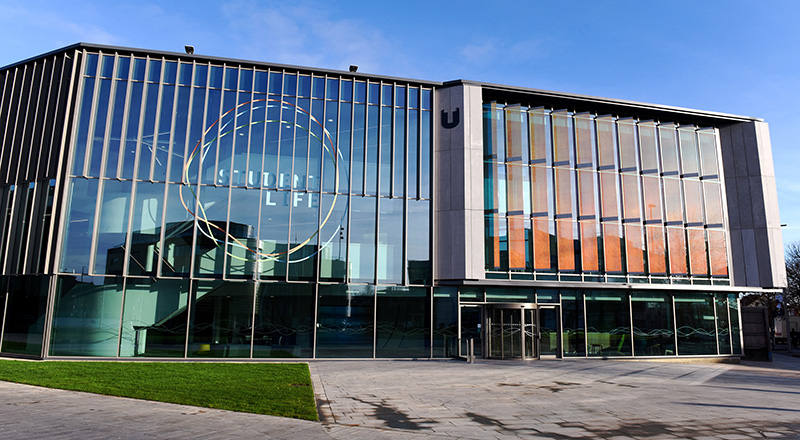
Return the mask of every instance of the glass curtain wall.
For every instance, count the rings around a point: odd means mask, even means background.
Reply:
[[[493,102],[484,104],[485,267],[489,278],[582,280],[608,282],[729,284],[721,183],[716,130],[678,124],[503,104]]]
[[[563,357],[628,357],[708,355],[742,355],[738,294],[726,293],[665,291],[652,289],[623,291],[610,289],[605,290],[505,288],[458,288],[461,320],[474,320],[475,314],[480,312],[482,304],[517,302],[533,302],[561,307],[561,326]],[[481,328],[468,330],[462,325],[460,337],[480,337]],[[446,321],[446,311],[438,312],[434,301],[436,321]],[[447,291],[441,289],[433,294],[444,296]]]
[[[92,356],[313,357],[431,356],[431,207],[432,89],[422,85],[248,66],[112,53],[85,53],[78,86],[78,98],[62,250],[58,263],[57,303],[50,354]],[[397,322],[398,306],[406,311]]]

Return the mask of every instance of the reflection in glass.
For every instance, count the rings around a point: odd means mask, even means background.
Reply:
[[[631,305],[633,325],[634,355],[639,356],[656,356],[675,355],[674,325],[672,315],[672,303],[670,294],[659,292],[646,292],[638,291],[631,293]]]
[[[558,269],[561,271],[573,271],[576,269],[575,264],[575,241],[574,228],[575,222],[568,220],[556,220],[556,226],[558,230]]]
[[[713,276],[728,276],[726,236],[725,230],[721,229],[707,229],[708,239],[708,244],[710,268],[710,274]]]
[[[620,121],[617,125],[619,136],[620,162],[620,168],[628,170],[637,168],[637,155],[635,129],[635,125],[631,122]]]
[[[191,314],[189,328],[188,357],[234,357],[245,358],[250,357],[252,326],[254,283],[246,282],[196,281],[193,286],[190,302]]]
[[[617,273],[622,272],[621,243],[620,225],[617,223],[602,223],[603,245],[604,269],[606,273]]]
[[[658,153],[656,139],[656,131],[655,124],[651,123],[638,123],[639,137],[639,141],[641,157],[641,168],[643,173],[654,173],[658,171]]]
[[[399,357],[424,358],[430,356],[430,300],[425,287],[379,286],[377,291],[376,352],[376,357]]]
[[[596,122],[598,146],[599,153],[598,160],[598,165],[601,167],[612,167],[616,165],[614,134],[614,122],[612,118],[597,118]]]
[[[728,313],[727,293],[714,293],[715,300],[717,321],[717,336],[718,340],[719,354],[731,354],[731,346]]]
[[[577,149],[576,162],[578,165],[587,164],[591,164],[593,161],[592,157],[593,143],[592,120],[588,117],[584,117],[576,116],[574,119],[576,135],[576,151]]]
[[[666,124],[658,127],[662,166],[662,172],[666,174],[678,172],[678,160],[675,128],[673,124]]]
[[[454,287],[434,287],[433,292],[433,357],[449,357],[457,355],[458,321],[457,311],[458,297],[458,290]]]
[[[185,280],[175,280],[163,279],[159,280],[137,279],[130,278],[126,283],[122,321],[122,331],[119,350],[120,357],[183,357],[186,337],[189,288],[189,282]]]
[[[320,240],[321,245],[320,258],[320,279],[324,281],[336,281],[343,282],[346,278],[346,260],[348,243],[347,236],[347,230],[348,196],[342,195],[322,194]]]
[[[169,184],[165,206],[164,241],[158,250],[162,255],[162,276],[181,276],[189,274],[191,265],[194,222],[193,215],[188,212],[187,208],[192,212],[196,212],[195,199],[188,186]],[[129,273],[148,268],[143,252],[148,252],[146,248],[143,250],[137,245],[130,255],[138,261],[132,261],[129,265]],[[158,225],[153,217],[143,214],[142,225]],[[150,199],[142,199],[143,205],[150,205],[150,213],[157,201]],[[148,233],[146,228],[144,234]],[[140,189],[143,184],[139,184]]]
[[[222,276],[223,270],[226,235],[229,188],[225,187],[202,186],[199,190],[198,216],[197,231],[197,241],[195,247],[195,276],[209,275]]]
[[[678,344],[678,354],[683,355],[717,354],[716,330],[713,297],[710,293],[691,293],[687,292],[674,296]]]
[[[70,196],[63,243],[63,247],[59,271],[69,273],[88,273],[92,232],[94,226],[95,206],[97,198],[98,181],[94,179],[73,178],[71,182]]]
[[[742,352],[740,318],[740,314],[738,294],[730,293],[728,297],[729,314],[731,325],[731,334],[732,354],[741,354]]]
[[[645,272],[644,265],[644,251],[642,231],[642,226],[633,224],[624,225],[626,249],[626,254],[627,272],[630,274],[640,274]]]
[[[339,357],[358,358],[372,358],[373,354],[375,285],[354,285],[319,285],[319,291],[317,321],[317,338],[316,357],[321,358]]]
[[[53,315],[53,323],[50,348],[50,354],[57,356],[99,356],[112,357],[116,356],[120,325],[120,314],[122,303],[122,278],[74,277],[63,276],[58,278],[57,292]]]
[[[685,275],[688,273],[687,268],[687,259],[685,233],[683,228],[667,227],[667,233],[669,249],[670,270],[670,274],[675,275]]]
[[[599,271],[598,242],[599,237],[598,230],[598,224],[594,221],[579,221],[581,240],[581,255],[582,263],[581,265],[582,271]]]
[[[561,290],[561,300],[563,327],[563,344],[564,356],[570,357],[574,356],[578,357],[585,356],[586,352],[586,347],[583,302],[583,292],[576,290]]]
[[[705,230],[698,228],[687,228],[687,234],[689,251],[691,275],[700,276],[708,276],[708,269],[706,255]]]
[[[282,358],[293,357],[312,358],[314,330],[314,286],[308,284],[261,283],[256,299],[253,357],[277,357]]]
[[[226,270],[228,277],[235,278],[248,278],[252,279],[257,270],[257,260],[263,259],[258,253],[259,243],[256,235],[259,223],[259,207],[260,194],[258,190],[238,188],[232,188],[229,201],[231,206],[227,237],[225,258],[227,259]],[[241,207],[245,209],[236,209],[232,207]]]
[[[408,234],[407,243],[408,251],[406,276],[408,284],[431,284],[432,279],[431,272],[430,237],[430,201],[422,201],[408,200]]]
[[[587,347],[589,356],[632,356],[630,317],[627,293],[617,292],[587,291],[585,295],[586,305],[586,321]]]
[[[380,210],[378,226],[378,258],[377,277],[379,283],[386,283],[401,284],[404,264],[403,258],[404,200],[397,198],[390,199],[380,198]]]
[[[603,218],[612,219],[617,219],[619,215],[618,211],[617,196],[617,173],[600,172],[600,181],[601,214]]]
[[[549,135],[549,119],[543,109],[535,109],[529,111],[529,123],[530,155],[531,163],[537,163],[544,162],[547,158],[547,154]]]
[[[704,131],[698,131],[698,141],[702,167],[702,175],[709,176],[714,176],[719,175],[718,166],[716,155],[716,144],[713,130],[706,130]]]
[[[375,254],[376,224],[376,197],[362,197],[352,196],[351,205],[349,263],[348,267],[350,280],[360,282],[374,282],[375,276]]]
[[[2,345],[1,351],[8,353],[23,354],[41,356],[44,330],[45,315],[47,310],[47,303],[49,278],[44,276],[17,276],[8,278],[8,289],[7,293]],[[0,287],[4,288],[6,286],[0,283]]]
[[[664,275],[667,273],[666,268],[666,248],[664,234],[664,228],[659,225],[647,225],[646,228],[647,242],[648,268],[650,275]]]
[[[695,132],[693,128],[687,129],[680,128],[678,132],[680,144],[679,148],[681,156],[682,174],[688,176],[694,176],[699,174],[698,150]]]
[[[570,160],[570,151],[572,132],[572,120],[565,111],[561,113],[552,113],[554,152],[553,161],[554,165],[561,163],[568,163]]]
[[[95,243],[96,247],[94,273],[103,274],[122,274],[125,256],[127,232],[128,228],[128,212],[131,194],[131,181],[105,180],[101,193],[97,235]]]

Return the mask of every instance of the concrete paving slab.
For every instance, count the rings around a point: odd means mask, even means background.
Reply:
[[[652,438],[729,439],[800,438],[800,359],[775,354],[773,363],[713,364],[690,364],[599,360],[529,361],[477,361],[474,365],[459,361],[316,361],[309,363],[322,422],[312,422],[104,396],[0,382],[0,438],[13,440],[33,438],[94,439],[203,439],[242,438],[279,439],[443,439],[530,438],[553,439],[580,438]]]

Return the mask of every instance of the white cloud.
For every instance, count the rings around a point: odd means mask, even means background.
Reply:
[[[2,34],[16,34],[19,39],[28,39],[37,32],[41,36],[49,37],[61,43],[72,43],[80,41],[108,44],[113,44],[119,40],[115,35],[96,25],[67,19],[55,12],[42,8],[37,10],[33,8],[29,9],[19,5],[7,5],[0,5],[0,22],[6,30]],[[25,32],[19,32],[22,28]]]
[[[351,64],[359,65],[361,71],[376,73],[389,69],[385,65],[390,58],[393,66],[402,61],[402,55],[398,56],[397,46],[375,27],[359,20],[334,18],[331,13],[323,9],[304,6],[265,5],[249,0],[228,2],[222,6],[222,15],[235,40],[240,44],[246,57],[282,63],[323,67],[344,70]]]

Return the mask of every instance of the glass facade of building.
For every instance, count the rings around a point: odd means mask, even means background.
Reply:
[[[484,105],[484,177],[486,270],[495,278],[670,284],[707,284],[728,285],[728,252],[716,130],[665,122],[508,105],[492,102]]]
[[[490,357],[734,356],[743,353],[738,296],[754,287],[735,284],[735,254],[723,175],[725,127],[673,116],[682,112],[656,108],[653,119],[514,104],[533,101],[533,91],[472,83],[483,99],[466,98],[461,82],[439,83],[81,43],[0,69],[0,353],[36,357],[239,359],[292,358],[432,358],[464,356],[472,339],[476,356]],[[468,237],[464,243],[478,243],[473,255],[447,240]],[[461,174],[464,151],[478,171]],[[636,106],[611,102],[598,108],[623,108],[636,115]],[[452,277],[460,263],[471,269]],[[706,121],[723,121],[719,115],[706,114]],[[475,230],[457,223],[468,218]]]

